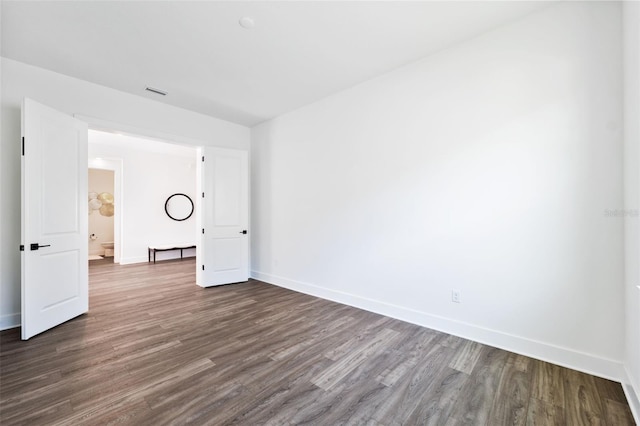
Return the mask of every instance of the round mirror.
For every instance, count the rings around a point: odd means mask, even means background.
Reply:
[[[190,197],[185,194],[177,193],[172,195],[166,200],[165,205],[165,211],[168,216],[172,219],[178,221],[183,221],[189,218],[193,214],[194,208],[194,204]]]

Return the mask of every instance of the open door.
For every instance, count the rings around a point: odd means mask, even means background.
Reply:
[[[87,143],[88,125],[79,120],[25,98],[22,109],[22,217],[21,232],[23,253],[21,257],[22,339],[27,340],[31,337],[88,311],[88,278]]]
[[[249,251],[248,222],[249,218],[248,155],[246,151],[218,148],[205,147],[202,151],[200,196],[198,205],[200,210],[200,241],[197,246],[199,262],[197,272],[197,284],[204,287],[248,281],[249,275]]]

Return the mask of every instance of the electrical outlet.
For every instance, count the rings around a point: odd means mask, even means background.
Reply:
[[[457,303],[461,303],[461,295],[459,290],[452,290],[451,297],[452,302]]]

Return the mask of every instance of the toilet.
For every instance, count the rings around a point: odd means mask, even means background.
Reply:
[[[114,255],[114,242],[104,242],[100,244],[105,250],[104,256],[107,257],[113,257]]]

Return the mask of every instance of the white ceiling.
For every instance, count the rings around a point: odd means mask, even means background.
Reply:
[[[548,4],[540,1],[467,2],[333,1],[298,2],[122,1],[10,1],[2,0],[2,56],[117,89],[241,124],[250,126],[342,90],[525,15]],[[256,27],[248,30],[239,26],[238,21],[243,16],[254,17]],[[147,85],[167,91],[170,95],[162,97],[143,91]]]

